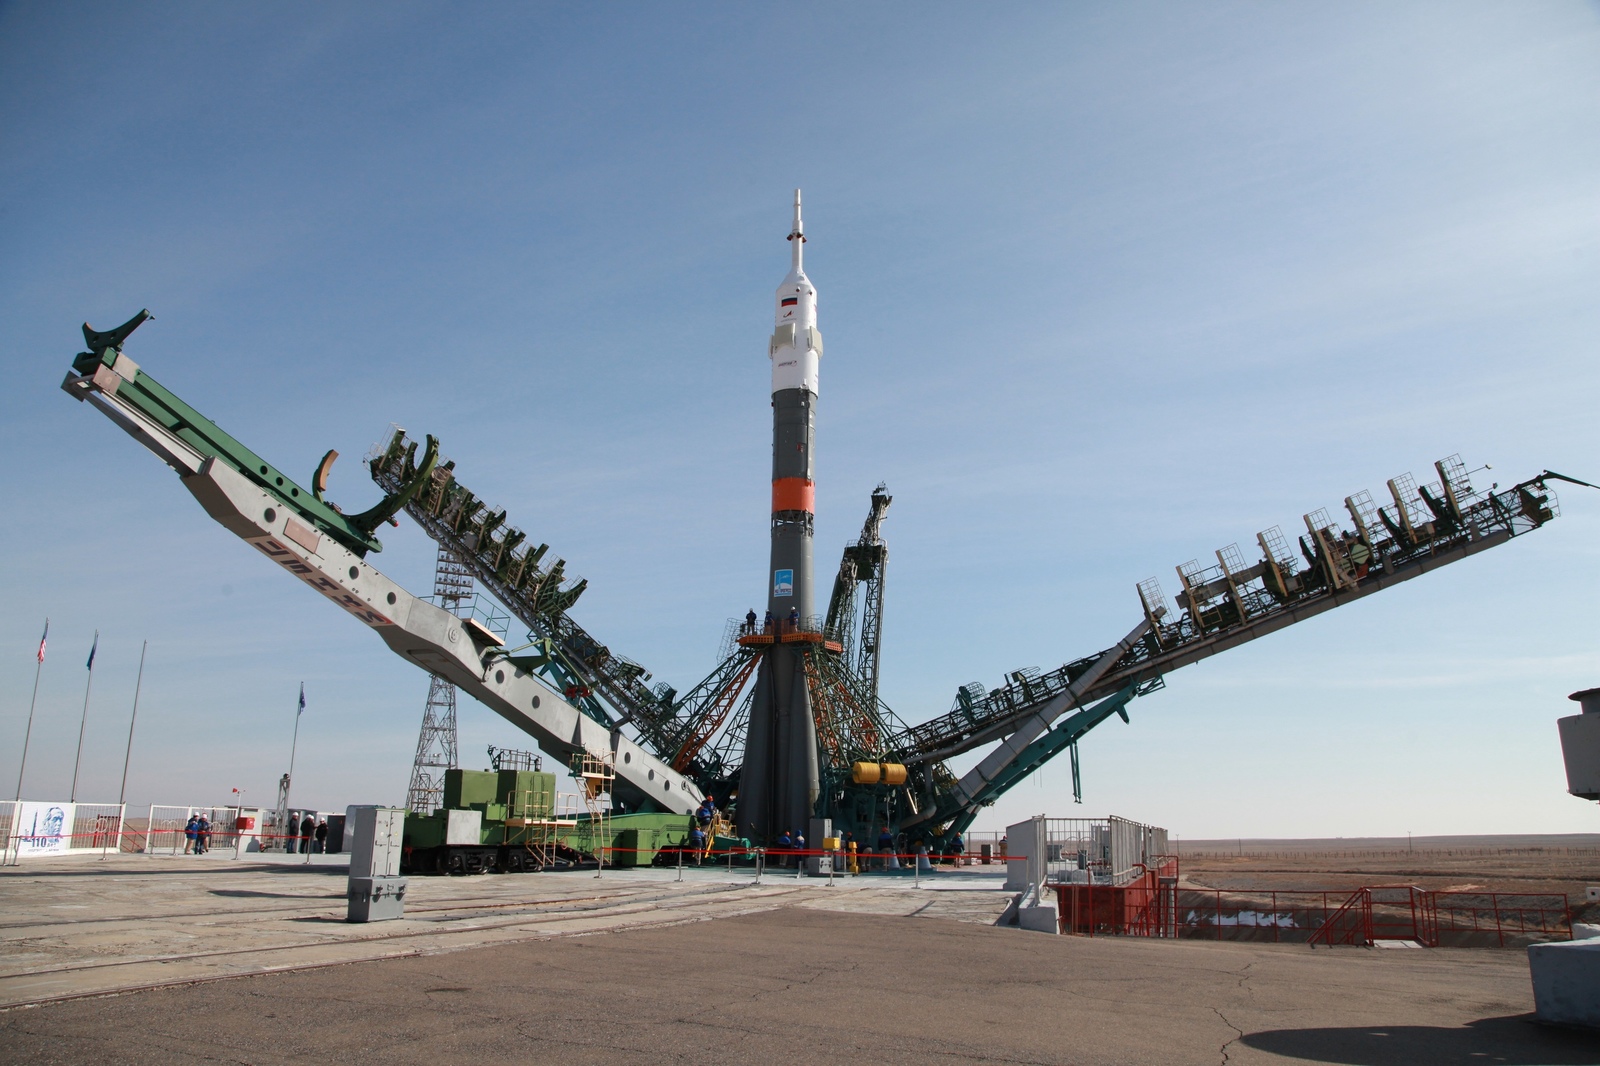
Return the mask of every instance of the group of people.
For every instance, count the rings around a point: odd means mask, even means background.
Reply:
[[[740,635],[754,635],[760,633],[773,633],[776,620],[772,612],[768,610],[760,628],[758,628],[758,619],[755,611],[752,609],[747,612]],[[786,622],[785,632],[797,632],[800,627],[800,618],[797,607],[791,607]]]
[[[325,852],[329,828],[326,820],[315,820],[308,813],[298,825],[298,836],[294,835],[294,822],[290,821],[290,833],[285,839],[285,852],[304,854],[313,853],[320,854]],[[209,851],[213,825],[202,812],[190,815],[184,829],[185,843],[185,854],[201,855]]]
[[[948,843],[940,856],[930,856],[928,846],[921,840],[913,842],[910,857],[914,857],[919,869],[929,872],[934,861],[942,862],[953,866],[962,866],[965,846],[961,834],[956,834]],[[886,826],[882,826],[876,842],[876,852],[879,859],[879,867],[885,871],[899,869],[902,855],[895,834]]]
[[[326,820],[316,820],[308,813],[299,824],[298,851],[301,854],[313,853],[318,855],[326,851],[326,842],[329,830]],[[287,851],[294,851],[295,838],[291,838]]]
[[[717,810],[714,796],[707,794],[695,813],[689,836],[689,846],[693,853],[697,864],[701,863],[708,850],[708,842],[712,840],[713,827],[716,820]]]
[[[199,855],[208,851],[212,826],[208,819],[202,814],[191,814],[184,830],[186,840],[184,853]]]
[[[782,857],[782,865],[787,867],[795,865],[796,858],[802,857],[807,845],[806,839],[803,833],[785,829],[779,838],[776,845],[772,850],[791,853]]]

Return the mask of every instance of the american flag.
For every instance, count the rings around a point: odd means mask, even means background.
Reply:
[[[47,619],[45,624],[44,631],[39,644],[37,654],[37,660],[41,665],[45,659],[49,620]]]

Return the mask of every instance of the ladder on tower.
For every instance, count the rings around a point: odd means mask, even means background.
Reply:
[[[587,812],[581,837],[583,849],[595,856],[599,869],[603,870],[612,843],[610,829],[611,796],[616,776],[614,752],[609,752],[599,755],[581,751],[573,756],[570,768],[571,775],[579,786],[579,794]]]

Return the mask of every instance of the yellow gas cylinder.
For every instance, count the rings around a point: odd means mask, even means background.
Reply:
[[[853,783],[861,785],[883,784],[893,786],[903,785],[907,778],[907,769],[903,764],[870,762],[853,762],[851,773]]]
[[[860,785],[866,785],[877,784],[880,778],[880,764],[873,762],[858,762],[852,764],[851,774],[853,783]]]

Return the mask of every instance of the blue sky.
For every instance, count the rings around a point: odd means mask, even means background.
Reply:
[[[375,499],[358,459],[392,422],[439,436],[464,480],[591,582],[574,614],[596,635],[683,689],[710,670],[725,620],[760,602],[767,559],[769,295],[787,269],[787,197],[802,186],[826,354],[818,419],[818,566],[825,580],[881,479],[893,493],[883,695],[910,722],[945,711],[958,685],[1078,657],[1115,641],[1139,616],[1134,583],[1219,548],[1343,499],[1454,452],[1504,485],[1547,468],[1600,479],[1593,414],[1600,399],[1600,9],[1593,4],[1445,5],[507,5],[229,6],[6,5],[0,8],[0,317],[6,328],[0,434],[11,520],[0,527],[0,794],[11,795],[43,616],[53,620],[25,792],[54,799],[69,785],[90,634],[102,632],[84,766],[86,799],[115,796],[140,641],[151,643],[129,790],[133,803],[216,802],[236,787],[265,802],[285,764],[297,685],[307,683],[295,795],[324,806],[401,798],[427,684],[369,633],[212,524],[157,459],[57,390],[86,319],[104,329],[146,306],[155,314],[127,350],[157,378],[275,463],[308,476],[324,449],[340,450],[329,493],[349,509]],[[1085,806],[1074,809],[1064,763],[1012,791],[979,828],[1036,812],[1127,815],[1194,837],[1595,830],[1596,808],[1566,796],[1555,727],[1569,692],[1600,683],[1594,624],[1600,493],[1563,488],[1563,518],[1535,535],[1188,669],[1084,742]],[[406,523],[373,561],[414,590],[431,581],[431,543]],[[462,702],[464,761],[523,739],[482,706]]]

